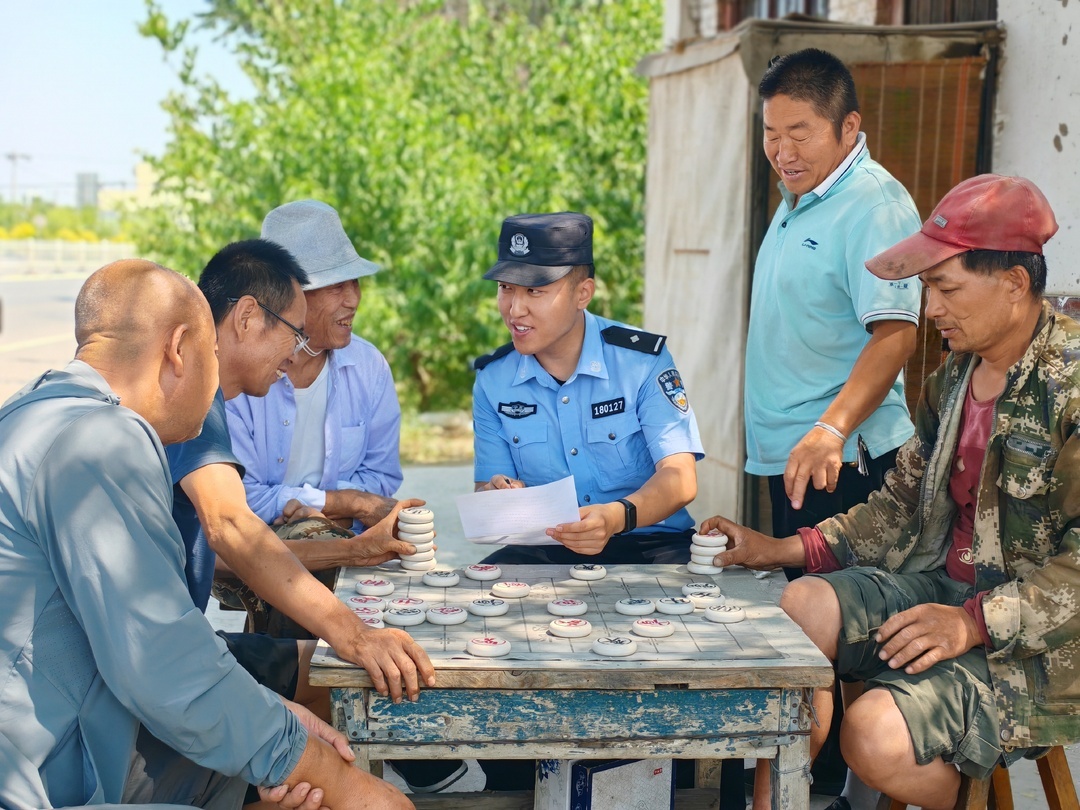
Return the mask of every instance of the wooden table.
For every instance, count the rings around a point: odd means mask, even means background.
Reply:
[[[444,628],[425,624],[409,629],[429,654],[437,671],[437,686],[422,691],[420,701],[395,704],[373,691],[365,670],[340,660],[323,644],[312,660],[311,684],[330,687],[336,726],[351,739],[360,768],[388,759],[467,759],[688,758],[711,761],[726,758],[772,759],[773,806],[795,810],[809,808],[809,740],[811,691],[833,683],[833,667],[779,607],[765,585],[743,569],[730,569],[711,578],[688,574],[684,566],[608,566],[608,578],[594,582],[572,580],[566,566],[505,566],[501,579],[528,582],[534,589],[524,601],[513,600],[509,615]],[[588,649],[598,635],[625,634],[635,618],[615,613],[614,602],[626,597],[681,596],[681,584],[711,580],[719,585],[728,603],[744,607],[747,619],[736,625],[720,625],[704,620],[701,609],[688,616],[663,616],[677,622],[676,635],[666,639],[638,639],[638,653],[626,659],[600,657]],[[390,567],[344,570],[336,592],[344,601],[355,595],[355,578],[375,575],[396,582],[394,597],[407,596],[426,598],[429,607],[439,604],[465,605],[473,599],[487,597],[491,584],[462,579],[461,586],[445,590],[421,585],[421,575]],[[547,634],[547,601],[568,596],[586,600],[594,632],[586,639],[554,639]],[[513,642],[510,657],[495,659],[474,658],[463,651],[468,638],[495,633]],[[494,794],[459,794],[461,807],[522,807],[522,798],[503,804]],[[448,806],[456,794],[443,794],[437,806]]]

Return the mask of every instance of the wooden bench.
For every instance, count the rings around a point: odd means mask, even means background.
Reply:
[[[999,766],[988,779],[976,780],[963,775],[957,801],[954,806],[955,810],[985,810],[989,807],[998,810],[1014,810],[1010,778],[1007,768]],[[1080,810],[1077,794],[1063,746],[1056,746],[1036,761],[1049,810]],[[878,805],[878,810],[905,810],[909,805],[883,795]]]

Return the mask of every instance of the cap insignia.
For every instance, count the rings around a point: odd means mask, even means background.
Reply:
[[[521,233],[515,233],[510,240],[510,252],[516,256],[526,256],[529,252],[529,243],[527,237]]]
[[[934,216],[934,223],[943,229],[948,224],[948,220],[944,217],[940,215]]]

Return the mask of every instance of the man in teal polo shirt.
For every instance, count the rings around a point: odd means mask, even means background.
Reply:
[[[914,203],[902,185],[869,156],[852,75],[840,60],[825,51],[808,49],[774,59],[758,85],[763,104],[764,150],[780,181],[782,200],[758,253],[754,273],[747,344],[744,403],[748,473],[769,477],[774,535],[784,536],[862,503],[882,485],[885,473],[894,466],[896,450],[914,432],[903,394],[902,368],[915,348],[921,289],[916,280],[885,281],[865,272],[864,262],[919,229],[921,224]],[[792,579],[799,569],[785,570]]]

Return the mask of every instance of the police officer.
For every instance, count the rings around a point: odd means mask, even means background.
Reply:
[[[694,524],[686,508],[697,493],[695,462],[704,455],[693,410],[664,338],[593,315],[587,309],[595,291],[591,218],[579,213],[513,215],[504,221],[499,241],[498,261],[483,277],[498,282],[498,309],[511,334],[511,342],[476,361],[477,377],[474,387],[475,475],[477,491],[545,484],[574,475],[581,520],[548,528],[551,545],[505,547],[484,561],[503,563],[681,563],[689,560],[689,543]]]

